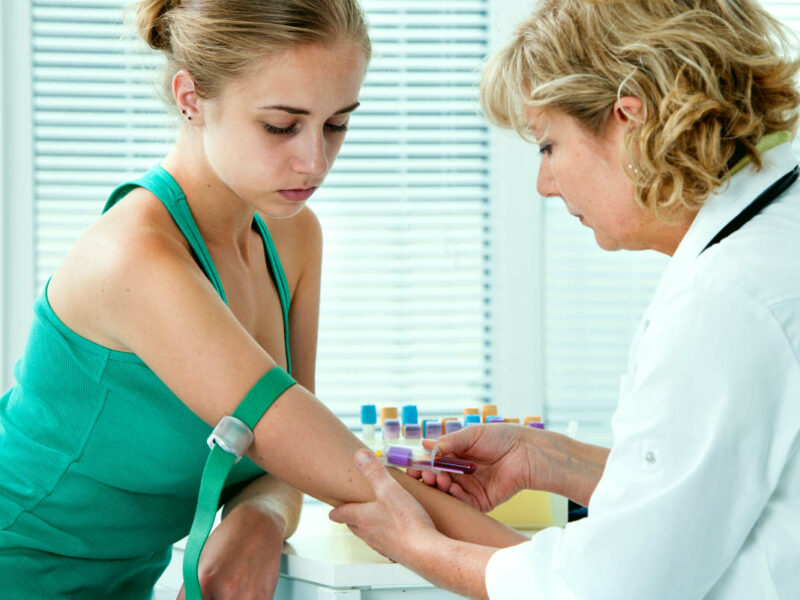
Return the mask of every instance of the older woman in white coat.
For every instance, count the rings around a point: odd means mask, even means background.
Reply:
[[[542,152],[537,188],[542,196],[559,198],[605,249],[654,249],[672,257],[635,336],[614,419],[611,450],[576,442],[557,434],[507,425],[472,427],[437,441],[442,450],[479,463],[475,475],[426,477],[426,481],[486,511],[524,487],[559,492],[589,507],[587,519],[538,532],[530,541],[502,550],[452,540],[437,532],[423,511],[370,454],[359,451],[355,459],[376,490],[377,502],[337,507],[330,518],[347,524],[378,551],[405,564],[438,585],[473,598],[615,598],[797,598],[800,582],[800,188],[796,183],[798,163],[790,148],[800,100],[795,84],[798,63],[783,27],[753,0],[592,1],[588,0],[542,0],[508,46],[489,61],[482,85],[484,109],[491,120],[536,140]]]

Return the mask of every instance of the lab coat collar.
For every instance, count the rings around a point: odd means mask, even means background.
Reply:
[[[658,307],[660,298],[680,280],[691,267],[714,236],[721,230],[772,184],[792,170],[798,163],[797,158],[792,154],[790,141],[775,147],[762,155],[763,168],[757,172],[751,163],[733,176],[721,190],[709,197],[699,211],[668,264],[656,290],[652,301],[645,314],[647,318]]]

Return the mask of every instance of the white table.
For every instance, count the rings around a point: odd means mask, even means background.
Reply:
[[[284,545],[279,581],[274,598],[280,600],[440,600],[463,598],[432,585],[408,569],[385,558],[371,549],[345,526],[333,523],[326,517],[331,507],[316,501],[306,501],[297,531]],[[185,539],[175,545],[172,560],[157,586],[154,600],[174,600],[182,583],[181,565]]]
[[[394,563],[372,550],[361,540],[351,533],[346,526],[333,523],[326,517],[331,508],[321,503],[307,503],[304,507],[298,530],[285,544],[278,587],[274,598],[281,600],[387,600],[395,599],[424,600],[456,599],[461,597],[435,587],[400,564]]]

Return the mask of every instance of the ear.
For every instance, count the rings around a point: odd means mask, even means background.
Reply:
[[[194,81],[190,74],[184,70],[180,70],[174,76],[172,82],[172,91],[177,107],[181,111],[182,117],[189,125],[203,125],[202,111],[200,109],[200,98],[197,92]]]
[[[622,125],[630,127],[635,127],[644,121],[644,117],[643,104],[641,100],[632,96],[621,96],[613,106],[612,120]]]

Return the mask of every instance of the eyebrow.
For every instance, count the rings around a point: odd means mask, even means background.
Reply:
[[[297,115],[309,115],[310,111],[303,109],[281,105],[275,105],[271,106],[264,106],[260,109],[271,110],[278,110]],[[360,102],[356,102],[356,103],[341,109],[334,113],[334,115],[338,115],[348,113],[353,111],[360,106]]]

